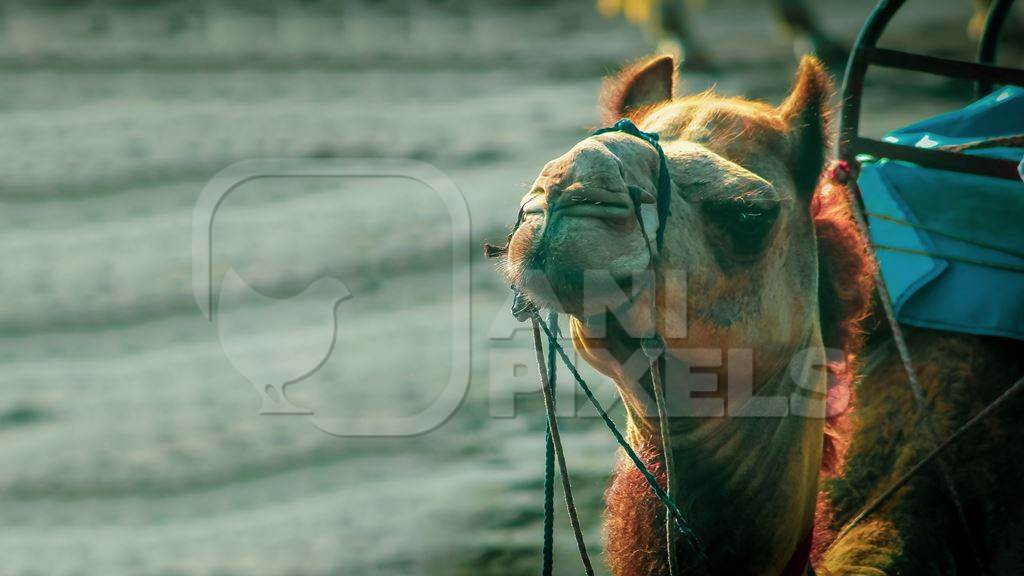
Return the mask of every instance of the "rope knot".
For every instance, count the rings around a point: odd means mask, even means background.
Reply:
[[[514,284],[511,288],[513,295],[513,301],[511,307],[511,315],[518,321],[523,322],[527,320],[538,312],[537,308]]]
[[[852,168],[849,162],[845,160],[838,160],[832,162],[826,172],[828,179],[833,182],[843,185],[849,184],[852,174]]]
[[[658,143],[660,138],[658,133],[641,131],[629,118],[622,118],[613,125],[608,127],[597,129],[590,135],[598,135],[610,132],[623,132],[639,138],[649,143],[660,151],[660,147]]]

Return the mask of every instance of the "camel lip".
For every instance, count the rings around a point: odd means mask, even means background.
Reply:
[[[585,217],[616,220],[631,217],[635,214],[634,200],[627,194],[617,191],[594,187],[589,189],[577,189],[560,195],[554,203],[549,203],[548,198],[541,194],[530,194],[521,205],[523,215],[536,215]],[[640,197],[640,203],[649,203],[654,201],[653,195],[646,193]]]
[[[565,199],[556,203],[552,209],[548,210],[547,204],[540,199],[530,201],[523,206],[523,215],[541,215],[545,214],[552,216],[556,214],[560,217],[584,217],[604,219],[624,219],[634,216],[634,209],[631,202],[612,202],[596,200],[589,198],[574,197]]]
[[[617,220],[627,219],[635,215],[632,206],[617,203],[613,204],[597,202],[572,202],[570,203],[560,203],[552,210],[552,214],[556,214],[560,217],[580,217]]]
[[[625,194],[599,189],[562,194],[550,211],[551,215],[557,215],[561,217],[582,217],[617,220],[627,219],[634,216],[634,210],[633,201]]]

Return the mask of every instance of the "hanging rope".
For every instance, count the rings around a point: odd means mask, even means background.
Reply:
[[[895,224],[925,231],[934,234],[944,236],[957,241],[969,244],[1018,258],[1024,259],[1024,251],[1016,250],[996,245],[925,225],[897,218],[884,214],[872,212],[865,212],[866,217],[882,220]],[[936,255],[939,257],[947,258],[949,257]]]
[[[541,375],[541,380],[547,419],[548,433],[559,470],[568,514],[571,526],[574,533],[581,558],[587,576],[594,576],[593,568],[586,547],[573,498],[571,484],[566,465],[556,418],[554,393],[549,374],[554,375],[554,370],[548,370],[545,363],[538,323],[543,326],[549,340],[549,347],[557,343],[557,338],[534,312],[532,316],[532,328],[538,365]],[[549,570],[548,560],[552,555],[553,541],[545,533],[545,570]],[[545,501],[545,529],[552,520],[553,514],[548,515],[548,502]],[[545,479],[553,481],[553,469],[547,469]],[[549,366],[554,367],[553,361]]]
[[[954,144],[939,146],[939,149],[955,152],[961,152],[979,149],[999,147],[1019,147],[1024,146],[1024,134],[1010,135],[983,139],[959,144]]]
[[[643,222],[640,199],[643,190],[635,187],[629,187],[628,191],[633,202],[636,219],[648,253],[648,262],[647,267],[651,275],[650,282],[650,319],[653,335],[641,341],[641,348],[649,361],[649,376],[658,414],[662,451],[666,473],[666,493],[669,500],[674,502],[677,491],[673,481],[675,477],[675,469],[665,389],[663,385],[661,376],[664,372],[665,344],[658,331],[658,316],[657,308],[658,298],[656,270],[656,257]],[[665,526],[666,550],[669,576],[678,575],[676,538],[671,514],[666,506]]]
[[[875,244],[873,248],[877,251],[883,251],[928,257],[946,260],[979,266],[1005,270],[1013,272],[1024,273],[1024,265],[1018,265],[994,262],[966,257],[908,248],[901,247],[884,244]]]
[[[623,436],[572,363],[561,346],[557,341],[552,339],[552,333],[544,322],[534,314],[534,318],[542,331],[549,337],[549,343],[553,344],[562,362],[570,372],[577,384],[594,407],[617,442],[635,466],[641,473],[656,496],[669,511],[677,529],[685,538],[701,563],[706,563],[707,559],[703,545],[690,528],[683,515],[675,502],[671,501],[656,479]]]
[[[542,571],[542,576],[552,576],[553,570],[553,534],[554,512],[554,470],[555,464],[554,447],[550,420],[548,417],[545,424],[545,460],[544,495],[543,538]],[[556,386],[556,368],[554,362],[554,349],[549,345],[546,374],[551,392],[552,404],[554,405]],[[534,333],[535,345],[539,345],[539,333],[534,325]],[[544,396],[546,401],[547,395],[545,390]],[[542,373],[542,382],[545,375]]]
[[[664,345],[660,338],[656,338],[657,342],[644,350],[649,359],[650,365],[649,372],[651,384],[654,394],[659,420],[659,426],[662,445],[662,451],[666,473],[666,496],[668,501],[674,502],[677,491],[673,481],[675,477],[674,461],[669,424],[665,390],[660,375],[664,371],[660,369],[664,359]],[[674,524],[670,508],[666,505],[665,535],[668,566],[670,576],[679,574],[677,563],[677,549]]]

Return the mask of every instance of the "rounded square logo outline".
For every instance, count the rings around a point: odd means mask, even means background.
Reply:
[[[418,160],[382,158],[345,159],[337,158],[267,158],[243,160],[228,166],[212,177],[200,194],[193,211],[192,226],[192,290],[198,307],[206,319],[213,322],[212,230],[217,211],[227,196],[247,182],[264,178],[308,177],[331,178],[394,178],[411,180],[424,185],[440,197],[448,213],[452,228],[452,336],[451,375],[440,395],[423,411],[410,416],[363,418],[320,418],[313,414],[307,416],[313,425],[326,433],[337,436],[411,436],[424,434],[439,427],[450,418],[461,405],[468,391],[471,365],[471,261],[470,257],[471,225],[467,201],[458,186],[443,172],[430,164]]]

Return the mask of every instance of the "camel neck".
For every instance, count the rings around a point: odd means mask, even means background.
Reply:
[[[714,377],[698,385],[686,381],[694,372],[681,369],[673,359],[666,362],[665,377],[669,408],[674,481],[678,501],[713,560],[722,553],[729,573],[736,573],[736,566],[760,567],[764,570],[752,568],[751,574],[779,574],[787,565],[812,527],[823,440],[824,393],[826,377],[824,370],[810,372],[813,382],[797,383],[791,374],[798,372],[790,366],[744,389],[741,380],[718,371],[710,373],[728,385],[712,388]],[[635,446],[661,446],[657,416],[640,392],[647,384],[642,381],[627,388],[620,382],[622,392],[629,416],[629,440]],[[808,395],[812,401],[820,397],[822,412],[808,417]],[[709,390],[718,390],[718,402],[713,402]],[[702,402],[687,404],[695,394]],[[680,398],[681,389],[691,398]],[[724,390],[738,385],[741,390]],[[818,365],[823,365],[823,350]],[[820,343],[820,338],[807,340]]]

